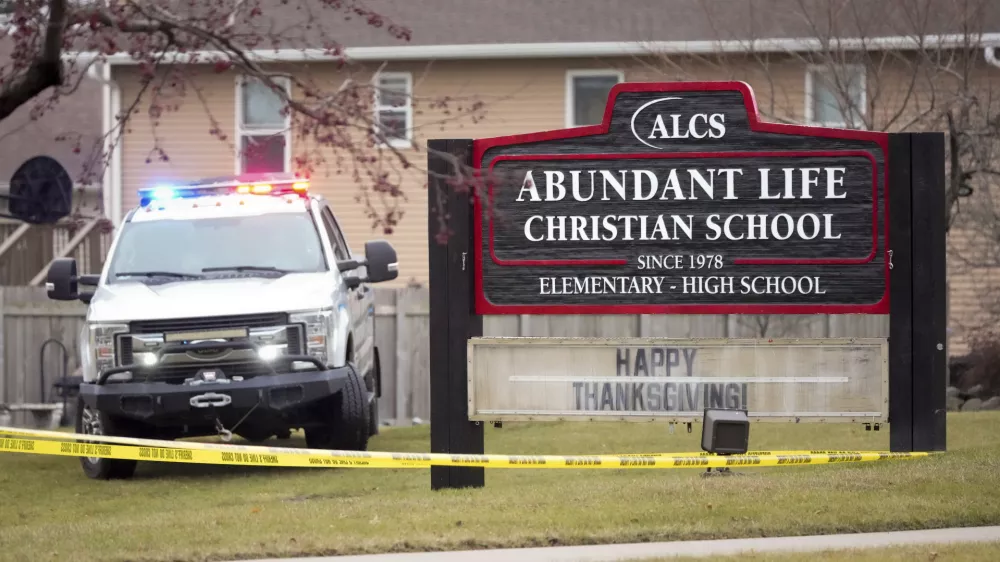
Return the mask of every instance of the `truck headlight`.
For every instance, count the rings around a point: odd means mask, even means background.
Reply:
[[[128,326],[124,324],[92,324],[88,326],[89,330],[89,341],[96,368],[98,374],[105,370],[115,366],[116,361],[114,340],[116,335],[128,332]]]
[[[249,338],[252,343],[258,346],[257,350],[259,358],[267,362],[273,361],[284,355],[288,354],[288,330],[295,329],[290,327],[280,326],[279,327],[259,328],[251,328],[249,332]]]
[[[290,314],[290,322],[304,324],[305,328],[306,354],[316,358],[324,364],[328,363],[330,339],[334,336],[334,311],[329,309]]]
[[[288,344],[280,345],[271,344],[262,346],[258,349],[258,354],[261,359],[265,361],[272,361],[285,353]]]
[[[133,362],[145,366],[154,366],[157,362],[157,357],[155,353],[151,352],[134,352],[133,355]]]

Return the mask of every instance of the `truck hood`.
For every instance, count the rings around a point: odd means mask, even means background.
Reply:
[[[336,281],[331,273],[292,273],[277,278],[249,277],[180,281],[154,284],[132,281],[100,286],[91,301],[88,312],[88,321],[105,322],[235,315],[251,313],[289,312],[330,307]]]

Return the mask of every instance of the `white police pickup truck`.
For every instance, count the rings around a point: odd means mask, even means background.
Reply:
[[[101,275],[77,275],[74,259],[55,260],[47,274],[48,297],[60,300],[81,300],[89,305],[79,344],[84,381],[80,389],[76,425],[77,433],[162,439],[238,434],[254,443],[302,428],[309,448],[363,450],[378,428],[378,398],[381,394],[379,354],[374,342],[374,297],[369,284],[397,278],[397,254],[386,240],[366,242],[363,257],[353,254],[333,212],[324,198],[309,193],[308,181],[289,175],[256,175],[211,179],[190,184],[142,190],[140,206],[129,211],[116,233]],[[99,479],[132,477],[136,461],[81,458],[85,475]]]

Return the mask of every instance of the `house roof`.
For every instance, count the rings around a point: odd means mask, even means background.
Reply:
[[[235,27],[232,43],[253,50],[261,59],[288,60],[330,59],[333,44],[346,48],[348,57],[357,60],[595,56],[625,54],[743,51],[750,47],[759,50],[783,51],[821,49],[826,39],[854,40],[854,48],[863,43],[871,48],[912,48],[922,40],[934,44],[939,40],[960,46],[970,37],[981,36],[973,44],[1000,45],[1000,3],[995,0],[712,0],[394,0],[368,0],[362,3],[370,12],[353,13],[350,9],[337,10],[330,5],[354,6],[351,2],[334,3],[327,0],[244,0]],[[205,10],[219,10],[220,3],[177,2],[176,12],[205,16]],[[131,56],[123,52],[111,60],[120,63],[134,62]],[[184,53],[171,60],[192,60],[192,53]],[[250,16],[252,7],[260,6],[261,14]],[[213,51],[201,50],[193,60]],[[378,20],[379,26],[369,25],[367,19]]]
[[[1000,32],[1000,3],[995,0],[739,0],[425,0],[369,0],[362,3],[394,23],[413,30],[409,42],[394,39],[385,29],[372,28],[356,17],[348,22],[319,7],[319,0],[261,0],[281,7],[277,11],[266,10],[261,20],[298,31],[287,36],[297,47],[318,45],[298,42],[322,28],[348,48],[402,45],[441,45],[511,43],[554,43],[660,41],[717,41],[817,37],[876,37],[987,32]],[[315,26],[316,14],[320,14],[321,26]]]

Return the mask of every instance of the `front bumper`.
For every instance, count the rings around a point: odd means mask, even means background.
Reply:
[[[161,382],[85,383],[80,385],[79,396],[88,407],[114,415],[161,425],[167,423],[188,423],[197,424],[216,419],[225,421],[239,418],[252,409],[256,416],[286,418],[315,402],[338,393],[343,389],[350,374],[350,366],[320,371],[306,371],[257,376],[248,380],[191,384],[173,384]]]

